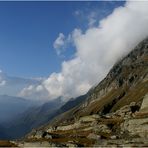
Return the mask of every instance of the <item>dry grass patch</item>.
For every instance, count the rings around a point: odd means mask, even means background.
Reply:
[[[107,124],[116,124],[121,123],[125,120],[123,118],[119,117],[115,118],[108,119],[100,118],[100,123]]]
[[[137,119],[144,118],[148,117],[148,112],[136,112],[135,115],[135,117],[133,118]]]
[[[136,86],[135,86],[129,90],[125,96],[120,100],[118,102],[113,108],[112,111],[115,111],[126,105],[130,104],[132,102],[137,102],[142,101],[143,98],[148,91],[148,81],[144,81],[146,82],[136,84]]]

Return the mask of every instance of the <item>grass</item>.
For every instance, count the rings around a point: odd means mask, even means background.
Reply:
[[[132,90],[128,91],[126,95],[120,100],[118,102],[113,108],[112,111],[115,111],[119,109],[120,108],[122,107],[120,106],[124,106],[131,103],[132,102],[137,102],[142,101],[143,98],[148,91],[148,81],[143,82],[139,83],[132,88],[130,89]]]
[[[100,100],[95,101],[89,104],[87,108],[86,109],[85,108],[83,112],[79,113],[79,116],[83,116],[92,114],[96,114],[100,111],[103,110],[104,106],[113,101],[116,96],[118,96],[119,92],[118,92],[114,89],[112,89],[107,95],[101,98],[100,99]]]
[[[144,118],[148,117],[148,112],[136,112],[135,115],[135,117],[133,118],[137,119]]]
[[[123,122],[124,120],[124,119],[120,117],[115,117],[117,118],[106,119],[100,118],[100,123],[108,125],[106,124],[118,124]]]

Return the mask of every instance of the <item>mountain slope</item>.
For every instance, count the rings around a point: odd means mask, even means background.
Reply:
[[[56,121],[57,123],[57,120],[60,124],[63,117],[63,120],[67,119],[74,120],[74,116],[75,117],[79,118],[81,116],[93,114],[97,113],[102,114],[104,114],[115,111],[128,104],[131,102],[135,102],[137,103],[141,101],[144,97],[148,91],[147,81],[148,73],[148,39],[145,39],[144,41],[137,45],[137,47],[130,53],[124,58],[116,64],[113,67],[108,74],[105,79],[100,82],[95,88],[90,90],[85,102],[80,106],[75,108],[70,111],[59,117],[59,122],[57,117]]]
[[[73,108],[62,114],[56,117],[51,123],[36,130],[34,130],[28,135],[26,137],[25,142],[31,142],[48,141],[50,146],[94,146],[103,145],[103,146],[115,143],[115,144],[120,145],[125,144],[130,144],[134,143],[138,145],[145,146],[148,144],[148,126],[148,106],[147,108],[148,82],[148,38],[147,38],[135,47],[135,49],[119,62],[115,64],[108,74],[96,87],[91,89],[87,94],[83,101],[79,104]]]
[[[68,101],[56,111],[52,114],[50,114],[52,115],[48,117],[48,121],[50,122],[54,117],[59,116],[63,113],[66,112],[71,109],[74,108],[80,104],[87,98],[87,93],[86,95],[82,95],[74,99],[73,98]]]
[[[3,128],[3,130],[7,136],[2,136],[4,137],[0,139],[14,139],[23,137],[26,134],[31,131],[32,128],[36,128],[47,123],[51,120],[56,116],[61,114],[76,106],[83,101],[86,97],[86,95],[83,95],[79,97],[74,99],[70,99],[69,101],[64,104],[64,102],[59,98],[55,99],[54,101],[50,101],[45,103],[42,105],[37,107],[35,106],[30,108],[26,111],[21,114],[20,114],[8,122],[8,123],[6,122]]]
[[[8,136],[9,137],[4,139],[13,139],[20,138],[26,134],[31,131],[32,128],[36,128],[49,121],[51,115],[61,107],[63,103],[61,99],[59,98],[58,98],[53,101],[49,101],[40,106],[35,106],[30,108],[26,111],[21,114],[20,114],[8,122],[6,122],[4,128],[5,126],[5,132]]]
[[[31,101],[27,100],[23,98],[10,96],[4,95],[0,95],[0,122],[5,122],[22,113],[28,109],[28,108],[34,106],[32,105],[36,105]]]

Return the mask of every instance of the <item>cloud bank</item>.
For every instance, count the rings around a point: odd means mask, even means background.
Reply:
[[[28,97],[31,95],[39,94],[38,97],[42,97],[43,94],[48,96],[45,97],[51,99],[62,96],[66,99],[84,94],[95,84],[101,81],[106,75],[109,71],[112,66],[120,59],[128,53],[142,40],[148,35],[148,2],[140,2],[127,1],[124,7],[119,7],[114,10],[112,14],[100,21],[97,27],[88,28],[84,33],[79,29],[75,29],[70,33],[71,39],[76,49],[76,52],[74,58],[68,61],[64,61],[61,66],[61,72],[57,73],[53,73],[45,80],[39,85],[30,86],[22,90],[19,95],[23,97]],[[59,34],[59,35],[54,44],[54,48],[58,49],[65,44],[64,40],[66,40],[64,34]]]

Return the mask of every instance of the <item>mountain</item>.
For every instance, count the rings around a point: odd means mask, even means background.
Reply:
[[[5,133],[6,135],[7,133],[7,137],[2,139],[13,139],[20,138],[29,132],[32,128],[36,128],[42,125],[43,124],[47,123],[49,121],[49,117],[63,105],[63,102],[60,97],[52,101],[49,101],[39,106],[34,106],[29,108],[29,109],[15,117],[10,120],[8,121],[10,122],[5,122],[5,127],[4,125]]]
[[[137,103],[141,101],[147,92],[148,91],[147,82],[147,78],[148,68],[147,70],[148,65],[147,61],[148,59],[147,57],[148,51],[147,49],[148,39],[147,39],[142,42],[138,44],[136,48],[124,58],[116,64],[113,67],[105,78],[94,88],[90,90],[88,94],[86,99],[81,106],[78,106],[69,112],[64,115],[64,120],[67,118],[73,118],[74,121],[74,116],[78,117],[97,113],[102,114],[106,114],[110,112],[113,112],[130,103],[131,102],[135,102]]]
[[[11,96],[4,95],[0,95],[0,123],[3,122],[5,122],[13,118],[14,117],[15,117],[24,112],[29,108],[34,105],[36,105],[31,101],[27,100],[23,98]]]
[[[7,123],[11,124],[11,120],[15,118],[29,109],[30,107],[37,106],[37,103],[32,102],[34,101],[27,100],[23,98],[11,96],[4,95],[0,95],[0,139],[6,138],[10,138],[9,137],[6,132],[5,128],[6,124]]]
[[[73,108],[82,103],[86,98],[87,94],[86,95],[82,95],[76,98],[72,98],[63,105],[58,109],[54,112],[53,113],[52,115],[51,113],[49,117],[48,115],[48,122],[49,122],[55,117]]]
[[[104,79],[95,87],[90,90],[85,96],[83,101],[79,103],[74,107],[54,118],[54,120],[46,125],[34,130],[29,134],[25,137],[23,145],[28,145],[39,144],[39,146],[78,146],[108,146],[113,145],[117,146],[121,145],[130,146],[147,146],[148,144],[148,89],[148,38],[139,43],[126,57],[116,63]]]
[[[64,103],[61,99],[60,97],[52,101],[49,101],[40,106],[36,107],[29,108],[29,109],[15,118],[11,120],[7,123],[5,123],[5,134],[6,132],[8,136],[5,138],[2,139],[14,139],[23,137],[23,136],[29,132],[34,128],[40,127],[40,126],[45,124],[49,122],[55,117],[67,111],[72,108],[73,108],[82,102],[83,102],[86,97],[86,95],[82,95],[74,99],[70,99],[68,102]]]

